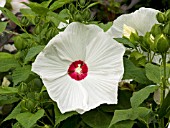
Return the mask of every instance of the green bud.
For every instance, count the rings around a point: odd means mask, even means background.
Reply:
[[[35,105],[35,104],[32,100],[28,99],[27,101],[26,99],[25,105],[28,110],[32,111],[34,109]]]
[[[135,45],[137,44],[135,43],[139,41],[139,37],[137,33],[133,33],[133,31],[130,35],[129,40]]]
[[[22,16],[21,20],[21,24],[24,26],[27,26],[29,23],[29,21],[26,16]]]
[[[164,23],[165,21],[165,14],[161,12],[160,12],[158,13],[157,13],[156,17],[158,22],[160,23]]]
[[[41,33],[42,29],[42,27],[39,23],[34,29],[34,33],[37,35]]]
[[[170,23],[166,23],[168,24],[165,24],[163,31],[164,34],[170,35]]]
[[[83,21],[83,19],[81,14],[78,10],[73,16],[75,21],[79,21],[79,22]]]
[[[85,6],[86,0],[79,0],[80,7],[81,6]]]
[[[69,6],[69,10],[72,15],[77,11],[76,6],[75,8],[74,4],[71,3]]]
[[[21,36],[17,36],[13,38],[15,47],[18,49],[16,50],[22,50],[26,48],[27,47],[26,42],[27,44],[26,40],[24,40]]]
[[[151,49],[151,47],[154,43],[153,39],[154,41],[154,38],[151,33],[147,32],[141,41],[141,47],[143,51],[145,51],[149,52]]]
[[[23,112],[29,111],[28,110],[26,107],[26,100],[22,100],[20,103],[22,103],[20,105],[22,113]]]
[[[170,19],[170,9],[169,9],[165,12],[165,16],[168,22]]]
[[[91,18],[91,11],[88,9],[86,9],[84,10],[82,15],[84,20],[87,21]]]
[[[22,82],[19,86],[19,91],[24,93],[25,92],[27,91],[27,84]]]
[[[57,33],[58,35],[58,29],[54,27],[50,27],[48,30],[47,34],[46,35],[48,39],[50,39],[56,35]]]
[[[152,27],[151,32],[151,34],[154,36],[161,34],[162,34],[163,26],[160,24],[156,24]]]
[[[40,22],[40,17],[38,16],[37,15],[34,19],[34,23],[37,24]]]
[[[155,42],[157,46],[157,49],[159,53],[166,53],[170,47],[168,40],[168,39],[165,35],[161,34],[162,35],[158,35],[156,38]]]

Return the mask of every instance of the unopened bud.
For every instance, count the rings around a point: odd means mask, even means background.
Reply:
[[[83,19],[81,14],[78,10],[73,16],[75,21],[79,21],[79,22],[83,21]]]
[[[34,19],[34,23],[37,24],[40,22],[40,17],[38,16],[37,15]]]
[[[123,36],[129,39],[130,39],[131,32],[132,33],[137,34],[137,31],[133,28],[125,24],[123,26]]]
[[[170,9],[168,9],[165,13],[165,15],[168,22],[170,19]]]
[[[29,23],[29,21],[26,16],[22,16],[21,20],[21,24],[24,26],[27,26]]]
[[[164,23],[165,21],[165,14],[161,12],[160,12],[158,13],[157,13],[156,17],[158,22],[160,23]]]
[[[14,44],[17,49],[17,50],[21,50],[25,49],[27,45],[25,44],[28,42],[24,42],[27,40],[25,40],[20,36],[16,36],[12,39],[14,40]]]
[[[41,34],[42,26],[38,24],[34,29],[34,32],[37,36],[40,32]]]
[[[151,32],[151,34],[154,36],[161,34],[162,34],[163,26],[160,24],[156,24],[152,27]]]
[[[170,46],[167,38],[165,35],[161,34],[162,35],[158,35],[156,38],[155,42],[157,45],[157,49],[159,53],[166,53],[168,50]]]
[[[85,6],[86,0],[79,0],[80,7],[81,6]]]
[[[91,18],[91,11],[89,9],[85,9],[83,12],[83,16],[82,14],[84,20],[87,21]]]
[[[71,3],[69,6],[69,10],[72,15],[77,11],[76,6],[75,8],[74,4]]]
[[[164,34],[170,35],[170,23],[166,23],[168,24],[165,24],[163,31]]]

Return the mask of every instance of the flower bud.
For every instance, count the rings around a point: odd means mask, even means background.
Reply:
[[[32,100],[28,99],[28,101],[27,99],[25,103],[27,103],[25,105],[28,110],[32,111],[34,109],[35,105],[35,104]]]
[[[53,27],[50,27],[48,30],[47,34],[46,35],[48,39],[50,39],[56,35],[57,33],[58,35],[58,31],[57,28]]]
[[[27,84],[22,82],[19,86],[19,91],[24,93],[25,92],[27,91]]]
[[[21,24],[24,26],[27,26],[29,23],[29,21],[26,16],[22,16],[21,20]]]
[[[152,27],[151,32],[151,34],[154,36],[161,34],[162,34],[163,26],[160,24],[156,24]]]
[[[76,6],[75,8],[74,4],[71,3],[69,6],[69,10],[72,15],[77,11]]]
[[[161,12],[160,12],[158,13],[157,13],[156,17],[158,22],[160,23],[164,23],[165,21],[165,14]]]
[[[42,28],[42,26],[38,24],[34,29],[34,32],[37,36],[40,32],[41,34]]]
[[[123,36],[129,39],[130,39],[131,32],[132,33],[137,34],[137,31],[133,28],[125,24],[123,26]]]
[[[85,9],[83,12],[82,16],[83,16],[84,21],[88,21],[91,17],[91,11],[89,9]]]
[[[83,19],[81,14],[78,10],[73,16],[75,21],[79,21],[79,22],[83,21]]]
[[[16,50],[22,50],[26,48],[27,47],[26,43],[28,42],[24,42],[27,40],[24,40],[21,36],[17,36],[13,38],[15,47],[18,49]]]
[[[86,0],[79,0],[80,7],[81,6],[85,6]]]
[[[170,35],[170,23],[166,23],[168,24],[165,24],[163,31],[164,34]]]
[[[162,35],[158,35],[156,38],[155,42],[157,46],[157,49],[159,53],[166,53],[170,47],[168,40],[168,39],[165,35],[161,34]]]
[[[168,22],[170,19],[170,9],[168,9],[165,13],[165,15]]]
[[[37,24],[40,22],[40,17],[38,16],[37,15],[34,19],[34,23]]]
[[[20,103],[22,103],[20,105],[22,113],[23,112],[29,111],[28,110],[26,107],[26,100],[22,100]]]

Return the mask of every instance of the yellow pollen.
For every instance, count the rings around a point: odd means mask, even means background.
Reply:
[[[76,73],[81,74],[82,68],[81,69],[81,64],[78,64],[78,66],[75,70],[75,72],[78,72]]]

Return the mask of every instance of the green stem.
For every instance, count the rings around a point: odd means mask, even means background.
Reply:
[[[45,110],[45,114],[53,126],[54,126],[54,122],[53,121],[49,116]]]
[[[163,73],[164,71],[162,80],[161,95],[161,101],[160,106],[162,106],[165,96],[166,80],[166,53],[162,53],[162,57],[163,67],[164,70],[163,69]],[[164,119],[163,117],[160,121],[160,127],[163,128],[164,128]]]

